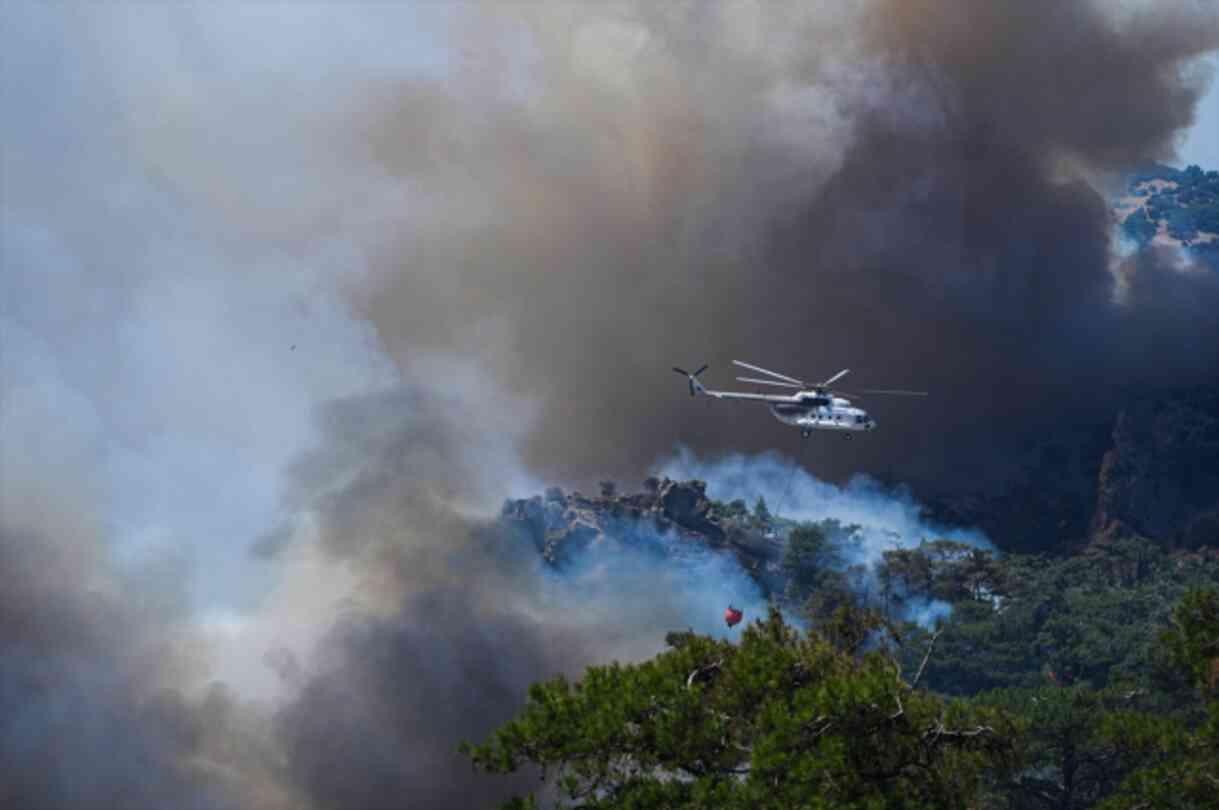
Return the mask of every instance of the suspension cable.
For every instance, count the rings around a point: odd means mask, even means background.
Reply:
[[[802,437],[799,451],[796,455],[796,460],[792,467],[784,492],[779,505],[776,509],[773,516],[776,521],[781,517],[781,510],[787,501],[795,475],[800,466],[800,462],[807,439]]]

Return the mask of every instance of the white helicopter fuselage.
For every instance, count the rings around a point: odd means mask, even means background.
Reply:
[[[848,399],[837,397],[819,396],[811,393],[800,402],[785,403],[771,402],[769,409],[774,417],[785,424],[799,427],[802,431],[823,430],[846,432],[859,432],[875,430],[876,422],[862,409],[852,406]]]

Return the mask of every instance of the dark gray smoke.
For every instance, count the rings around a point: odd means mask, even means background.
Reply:
[[[24,481],[5,475],[0,522],[0,567],[5,581],[0,591],[0,805],[32,809],[73,808],[152,810],[169,806],[201,810],[250,807],[279,808],[287,791],[270,779],[275,767],[262,726],[222,684],[201,684],[203,649],[186,616],[179,583],[185,570],[179,560],[168,559],[127,572],[109,565],[88,503],[66,497],[77,477],[69,470],[51,474],[65,489],[35,486],[40,471],[26,468]]]
[[[371,156],[415,190],[465,214],[436,226],[408,227],[376,260],[382,274],[363,307],[393,354],[404,358],[417,345],[457,346],[482,355],[510,387],[542,398],[543,416],[527,443],[527,460],[547,478],[587,481],[607,473],[633,479],[677,440],[710,452],[791,446],[792,434],[755,407],[691,403],[669,366],[711,363],[706,382],[731,385],[734,357],[815,379],[851,367],[842,387],[929,387],[930,402],[867,399],[882,428],[864,444],[819,446],[816,470],[835,478],[860,470],[939,481],[992,455],[996,443],[1077,411],[1108,407],[1117,386],[1211,380],[1219,371],[1215,319],[1185,321],[1154,301],[1161,287],[1212,308],[1214,288],[1206,278],[1169,273],[1158,256],[1140,258],[1142,280],[1125,308],[1116,305],[1108,205],[1092,184],[1150,158],[1167,157],[1209,79],[1188,61],[1219,45],[1219,14],[1199,4],[1158,5],[1119,13],[1104,4],[895,2],[832,13],[771,4],[615,7],[613,11],[520,7],[472,26],[470,70],[453,83],[389,89],[361,124]]]
[[[493,726],[507,721],[518,707],[531,679],[541,672],[555,672],[564,655],[575,655],[581,646],[561,648],[578,640],[547,635],[540,622],[528,622],[508,613],[485,612],[486,605],[459,588],[410,595],[393,615],[384,618],[360,617],[338,625],[324,650],[337,661],[332,670],[309,681],[298,700],[279,716],[277,727],[293,780],[322,808],[434,808],[491,806],[507,792],[537,789],[537,776],[502,780],[476,775],[456,748],[461,739],[481,740]]]
[[[517,710],[532,680],[561,673],[575,677],[589,663],[633,659],[659,652],[665,630],[694,626],[701,632],[724,633],[717,623],[724,604],[735,602],[757,616],[765,607],[758,589],[729,556],[702,555],[678,568],[639,548],[594,549],[564,574],[547,569],[530,540],[518,544],[487,520],[465,513],[461,500],[479,496],[479,468],[491,465],[498,474],[512,474],[512,462],[490,441],[465,429],[492,390],[484,386],[453,399],[451,392],[403,391],[337,402],[325,409],[323,443],[294,469],[301,506],[313,514],[324,553],[354,565],[361,578],[348,609],[324,639],[297,696],[277,715],[276,740],[289,764],[289,777],[322,808],[359,808],[483,806],[511,789],[536,789],[536,774],[512,780],[476,776],[456,748],[461,739],[480,740]],[[513,439],[505,430],[503,448]]]

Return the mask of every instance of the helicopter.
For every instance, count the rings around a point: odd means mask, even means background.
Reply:
[[[851,405],[851,398],[859,395],[831,390],[830,386],[849,373],[849,369],[844,369],[824,381],[810,384],[790,376],[737,360],[732,360],[735,365],[775,379],[736,377],[738,381],[749,383],[796,389],[791,395],[709,390],[701,382],[698,377],[710,367],[705,364],[693,374],[675,366],[674,371],[687,377],[691,397],[699,394],[718,399],[737,399],[769,403],[770,412],[781,422],[800,428],[802,438],[808,438],[814,430],[840,431],[848,440],[855,432],[867,432],[876,429],[876,421],[863,410]],[[872,389],[862,391],[866,394],[909,396],[927,396],[927,392],[889,389],[883,390]]]

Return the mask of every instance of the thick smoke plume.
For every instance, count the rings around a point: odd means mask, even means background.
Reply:
[[[722,634],[718,614],[731,599],[757,614],[764,608],[756,587],[733,562],[708,555],[680,566],[664,565],[648,552],[624,547],[584,556],[561,574],[548,569],[530,543],[517,544],[486,520],[464,516],[452,499],[486,462],[485,437],[463,430],[466,407],[441,395],[418,392],[335,403],[326,410],[324,444],[297,467],[296,478],[325,495],[309,501],[320,528],[318,539],[328,554],[354,562],[365,575],[353,606],[322,643],[311,675],[278,719],[278,740],[292,765],[292,778],[324,807],[395,807],[407,796],[414,807],[477,806],[506,789],[503,780],[475,779],[456,748],[461,739],[481,739],[494,724],[508,720],[531,682],[544,674],[577,676],[589,662],[638,659],[661,651],[665,630],[694,629]],[[334,452],[342,445],[360,448],[358,453]]]
[[[850,366],[843,387],[927,387],[935,396],[928,402],[865,400],[882,427],[864,446],[826,445],[815,460],[818,472],[836,479],[861,470],[924,481],[1003,474],[995,449],[1045,423],[1110,407],[1117,387],[1210,380],[1219,372],[1219,325],[1200,315],[1215,306],[1214,280],[1168,270],[1163,257],[1145,256],[1127,306],[1116,305],[1108,205],[1094,187],[1143,160],[1167,156],[1208,80],[1189,60],[1219,45],[1219,14],[1196,3],[1115,7],[1092,2],[882,2],[831,7],[787,4],[531,6],[483,16],[465,32],[473,57],[449,84],[390,87],[357,126],[370,157],[420,195],[458,216],[406,226],[374,259],[377,275],[363,307],[391,352],[401,358],[417,345],[455,345],[483,356],[506,384],[543,400],[540,427],[525,444],[530,467],[560,481],[611,473],[631,478],[676,439],[708,451],[756,451],[793,441],[789,432],[764,415],[690,403],[668,366],[711,363],[707,382],[731,384],[731,359],[741,358],[814,380]],[[1157,301],[1199,301],[1186,318]]]
[[[131,565],[116,565],[105,542],[105,511],[100,497],[105,489],[84,415],[65,394],[16,385],[0,393],[6,440],[0,444],[0,654],[0,805],[27,808],[126,808],[148,810],[170,806],[206,810],[252,807],[291,807],[292,789],[272,778],[278,763],[264,742],[269,726],[226,686],[207,679],[207,646],[181,586],[189,564],[173,553]]]
[[[1153,252],[1114,261],[1101,181],[1147,158],[1167,158],[1207,81],[1191,60],[1219,45],[1219,19],[1210,5],[876,0],[832,7],[802,3],[463,5],[437,12],[367,5],[340,13],[285,6],[3,8],[5,133],[0,476],[0,801],[22,807],[372,808],[481,806],[515,784],[473,777],[453,748],[508,717],[530,681],[601,661],[653,655],[667,629],[711,630],[726,600],[758,609],[747,579],[709,559],[680,571],[631,554],[589,558],[558,580],[489,528],[500,501],[552,482],[577,487],[608,476],[634,482],[681,443],[709,459],[729,450],[751,454],[793,438],[768,416],[689,401],[669,365],[711,362],[707,382],[724,382],[736,357],[812,378],[851,366],[850,385],[931,388],[929,403],[867,403],[882,425],[866,442],[823,444],[806,466],[826,481],[865,471],[914,481],[1002,472],[992,449],[1070,408],[1102,408],[1115,385],[1213,380],[1219,362],[1216,282]],[[131,501],[178,518],[167,545],[191,543],[191,554],[147,555],[130,536]],[[234,517],[250,491],[280,504],[278,529]],[[909,502],[874,500],[870,523],[913,520]],[[240,592],[219,611],[191,582]],[[741,490],[773,485],[765,469]]]

